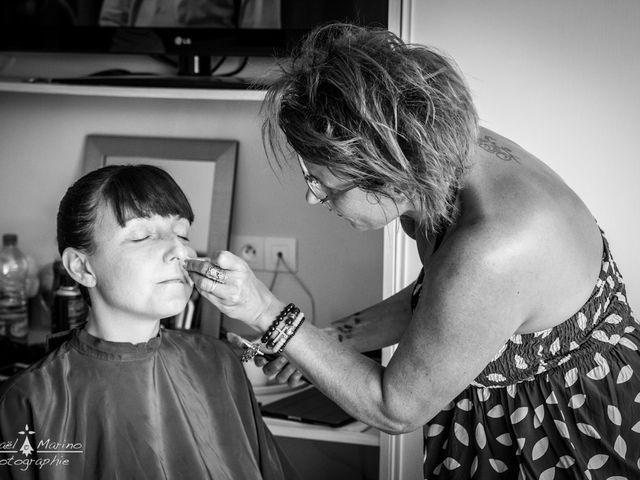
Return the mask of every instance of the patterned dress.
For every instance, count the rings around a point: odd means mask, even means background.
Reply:
[[[475,380],[424,427],[424,479],[534,479],[538,480],[569,479],[640,480],[640,326],[634,317],[626,298],[624,282],[612,258],[607,240],[602,234],[604,246],[599,278],[589,299],[575,315],[555,327],[538,332],[512,336]],[[412,292],[414,309],[421,290],[423,272]]]

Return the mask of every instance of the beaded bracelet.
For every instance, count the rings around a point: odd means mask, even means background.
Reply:
[[[290,340],[295,334],[299,328],[305,320],[304,314],[300,313],[299,317],[296,320],[288,329],[286,337],[278,347],[277,352],[282,354],[282,352]]]
[[[291,333],[291,329],[292,325],[294,325],[296,321],[299,321],[299,317],[304,316],[300,310],[296,309],[291,313],[296,313],[295,318],[292,314],[286,317],[284,325],[280,328],[276,327],[278,334],[271,338],[271,342],[274,344],[269,347],[275,349],[282,343],[282,341],[287,339]]]
[[[246,347],[241,356],[241,362],[249,362],[257,355],[264,355],[261,349],[262,345],[265,344],[270,348],[275,344],[271,338],[271,336],[277,329],[278,324],[284,319],[288,319],[292,315],[297,316],[300,310],[291,302],[276,318],[265,333],[261,338],[260,343],[256,342],[247,342]],[[278,330],[279,334],[276,336],[276,340],[280,335],[280,331]]]
[[[261,338],[261,343],[266,344],[269,349],[274,347],[281,332],[277,328],[281,321],[285,320],[285,324],[289,324],[296,318],[300,311],[293,303],[289,303],[285,308],[276,318]],[[274,335],[275,331],[279,334]]]
[[[269,327],[261,339],[261,343],[266,344],[266,347],[277,353],[281,353],[290,339],[296,332],[299,327],[305,319],[304,314],[294,304],[290,303],[283,310]],[[284,325],[280,325],[284,320]]]
[[[280,354],[284,346],[293,335],[304,318],[304,314],[298,310],[298,313],[295,318],[288,317],[285,321],[285,325],[280,328],[275,328],[278,334],[273,340],[273,345],[269,347]]]

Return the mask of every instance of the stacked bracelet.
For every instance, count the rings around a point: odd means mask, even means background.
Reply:
[[[262,337],[261,342],[267,345],[268,348],[273,348],[275,345],[274,338],[278,337],[274,335],[278,326],[282,320],[288,319],[292,316],[295,317],[299,313],[299,309],[292,303],[289,303],[283,310],[276,318],[270,326]]]
[[[299,312],[295,319],[290,320],[289,322],[285,322],[285,325],[279,331],[280,335],[276,339],[277,342],[273,349],[278,353],[282,353],[282,352],[289,341],[297,331],[301,324],[304,322],[305,318],[303,313]]]
[[[268,348],[280,355],[287,344],[305,320],[305,316],[294,304],[290,303],[276,318],[261,338],[259,343],[244,342],[246,348],[243,352],[241,358],[242,362],[247,362],[253,359],[257,355],[264,355],[261,349],[263,343]]]
[[[294,304],[290,303],[276,318],[261,338],[261,342],[265,344],[270,349],[278,353],[282,353],[286,345],[296,332],[305,319],[304,314]]]

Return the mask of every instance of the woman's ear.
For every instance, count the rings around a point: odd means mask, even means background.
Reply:
[[[96,283],[96,277],[92,270],[89,260],[84,252],[68,246],[62,253],[62,263],[71,277],[80,284],[88,288],[95,287]]]

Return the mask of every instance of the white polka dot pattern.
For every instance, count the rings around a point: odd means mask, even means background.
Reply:
[[[476,380],[425,426],[424,478],[429,480],[442,479],[520,479],[545,480],[576,479],[629,480],[640,479],[640,332],[640,328],[627,302],[623,280],[610,254],[608,244],[603,234],[604,248],[601,273],[590,299],[578,313],[557,327],[530,334],[513,335]],[[418,281],[414,290],[414,306],[422,286]]]

